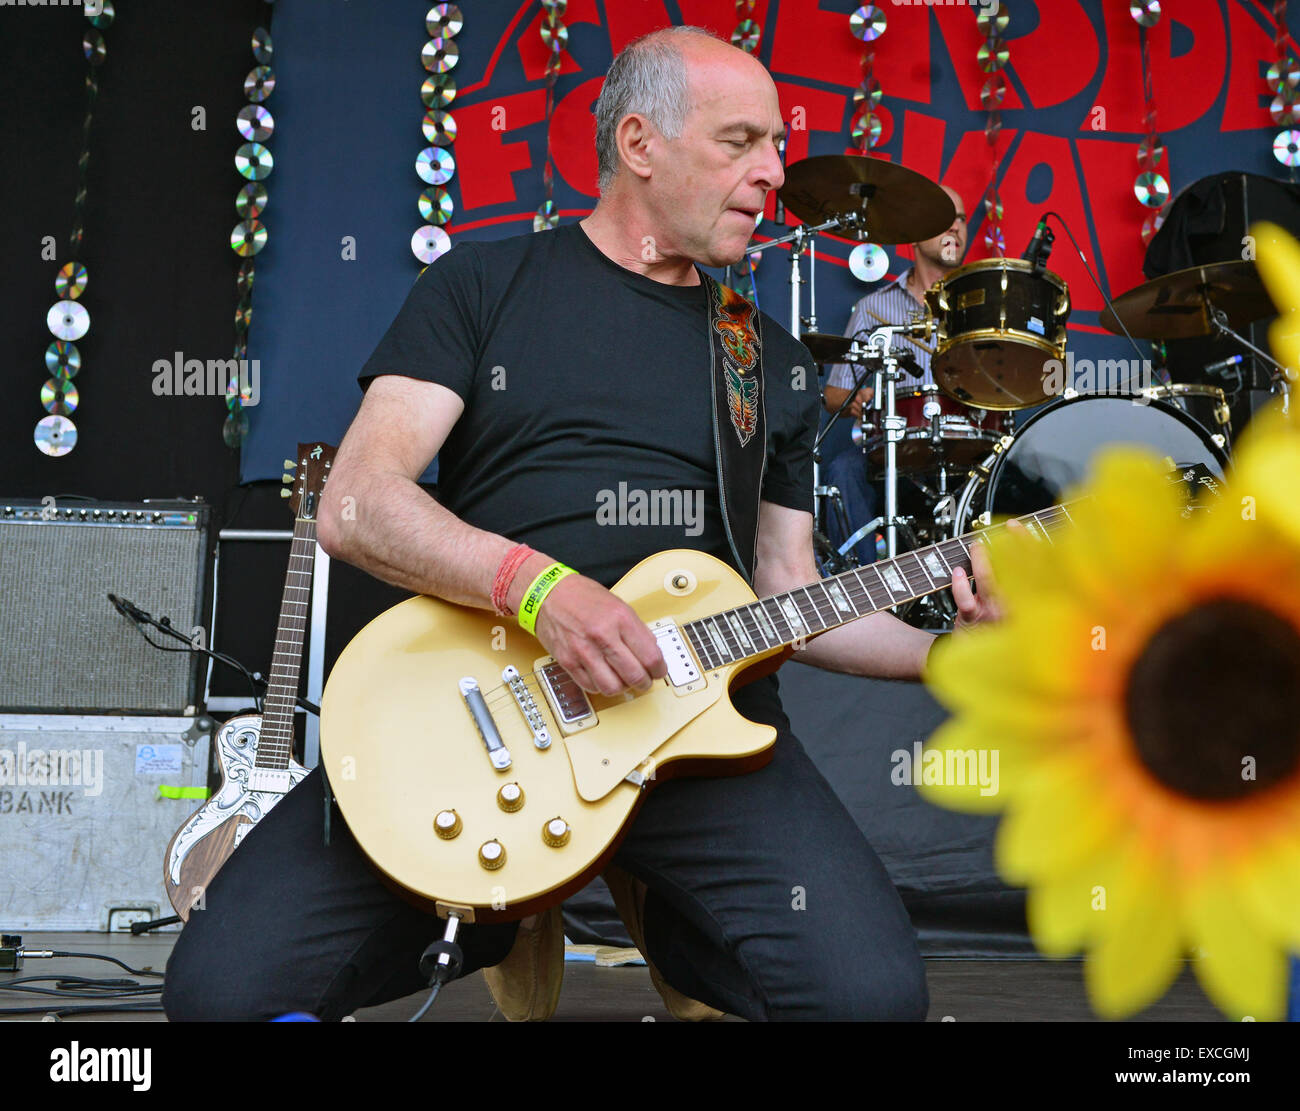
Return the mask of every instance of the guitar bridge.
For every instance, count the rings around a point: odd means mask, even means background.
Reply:
[[[557,662],[551,660],[536,669],[541,677],[543,691],[561,729],[566,735],[597,725],[597,717],[583,689]]]
[[[544,719],[531,691],[524,682],[517,668],[512,665],[502,670],[502,678],[511,692],[532,734],[535,747],[543,751],[551,746],[551,738]]]

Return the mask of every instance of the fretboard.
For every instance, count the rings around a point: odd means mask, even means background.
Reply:
[[[799,588],[684,624],[683,629],[705,670],[711,670],[762,655],[772,649],[796,643],[849,622],[949,587],[956,567],[971,572],[970,551],[981,535],[973,532],[807,584]],[[1070,519],[1066,508],[1059,505],[1018,518],[1031,532],[1050,542],[1052,532]]]
[[[308,617],[316,544],[316,523],[314,519],[297,518],[295,525],[282,600],[267,693],[265,697],[255,765],[264,768],[287,769],[291,759],[295,708],[304,638]]]

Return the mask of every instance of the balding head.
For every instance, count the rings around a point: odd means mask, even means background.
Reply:
[[[700,90],[709,88],[711,78],[730,72],[743,72],[746,78],[772,81],[758,60],[702,27],[676,26],[654,31],[629,43],[612,62],[595,107],[597,128],[596,141],[600,190],[603,195],[622,166],[618,148],[618,124],[629,115],[640,115],[667,140],[679,139],[690,111],[698,103]]]

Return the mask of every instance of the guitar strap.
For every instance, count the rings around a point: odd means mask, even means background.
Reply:
[[[702,273],[708,295],[710,353],[713,390],[713,432],[722,518],[729,546],[741,571],[752,584],[754,570],[762,479],[766,464],[766,425],[763,386],[761,324],[757,310],[742,295]]]

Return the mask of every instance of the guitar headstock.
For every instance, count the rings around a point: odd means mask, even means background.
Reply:
[[[1166,462],[1170,467],[1169,482],[1182,484],[1185,488],[1184,492],[1187,502],[1181,516],[1189,517],[1194,510],[1210,510],[1214,505],[1213,499],[1221,498],[1221,482],[1204,463],[1194,463],[1178,466],[1166,457]]]
[[[290,498],[290,506],[297,518],[314,519],[319,505],[320,497],[327,480],[337,450],[335,446],[319,443],[298,444],[297,461],[285,459],[286,474],[281,479],[287,485],[281,492],[281,497]]]

